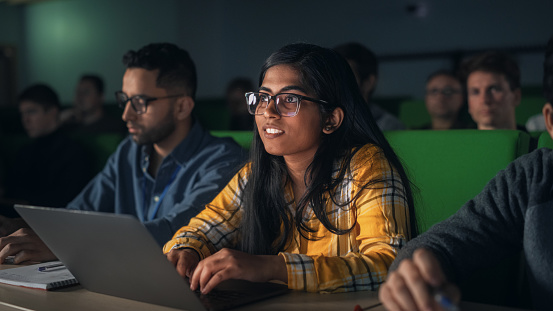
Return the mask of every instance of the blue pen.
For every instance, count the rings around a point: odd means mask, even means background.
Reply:
[[[447,311],[459,311],[459,310],[458,306],[454,303],[453,303],[451,299],[440,290],[436,290],[434,296],[435,301],[439,303],[442,308]]]
[[[46,266],[42,266],[38,268],[38,271],[43,272],[44,272],[57,268],[59,268],[65,266],[61,263],[56,263],[58,264],[54,264]]]

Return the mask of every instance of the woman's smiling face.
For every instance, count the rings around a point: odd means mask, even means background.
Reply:
[[[322,125],[320,109],[318,104],[305,99],[301,101],[299,110],[297,115],[292,117],[283,117],[278,114],[275,108],[275,103],[272,98],[267,108],[263,114],[255,116],[256,120],[257,128],[262,140],[266,151],[270,154],[287,158],[308,159],[312,159],[321,141],[322,131]],[[310,97],[317,98],[316,94],[307,93],[307,88],[302,85],[299,72],[291,66],[287,65],[277,65],[267,69],[261,86],[259,92],[265,93],[272,96],[282,93],[291,93]]]

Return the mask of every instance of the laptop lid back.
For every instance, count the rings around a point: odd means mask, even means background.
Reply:
[[[88,290],[109,295],[187,310],[206,310],[184,279],[178,274],[173,266],[164,256],[161,249],[147,230],[135,217],[125,215],[19,205],[15,205],[17,211],[57,257],[61,260],[83,286]]]

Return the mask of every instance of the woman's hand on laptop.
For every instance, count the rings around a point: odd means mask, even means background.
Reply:
[[[0,262],[4,262],[7,256],[15,256],[13,262],[17,264],[27,261],[41,262],[54,260],[58,259],[50,250],[38,236],[34,231],[28,228],[22,228],[8,236],[0,238]]]
[[[225,280],[232,279],[242,279],[257,282],[265,282],[273,280],[279,280],[287,283],[287,271],[285,262],[283,257],[276,255],[253,255],[235,250],[225,248],[199,262],[190,279],[191,289],[195,291],[198,287],[203,294],[207,294],[220,283]]]
[[[169,261],[173,263],[177,271],[181,276],[191,278],[194,271],[200,260],[199,255],[194,250],[186,248],[181,249],[173,249],[166,255]]]

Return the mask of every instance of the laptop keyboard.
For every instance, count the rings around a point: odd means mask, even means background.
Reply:
[[[236,305],[237,300],[241,300],[250,295],[247,294],[247,293],[239,291],[225,290],[219,290],[215,289],[207,294],[203,294],[198,290],[194,291],[200,300],[207,310],[220,310],[230,308]]]

